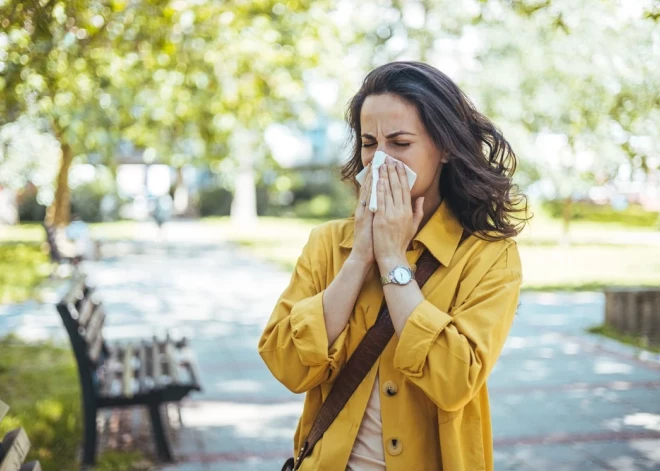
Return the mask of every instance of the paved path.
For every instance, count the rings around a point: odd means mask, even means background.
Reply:
[[[302,402],[273,379],[255,351],[258,339],[277,297],[289,281],[289,275],[274,266],[251,259],[230,247],[211,244],[202,236],[193,241],[187,234],[197,226],[189,225],[168,235],[172,244],[139,246],[139,252],[89,264],[87,270],[102,296],[109,312],[105,333],[107,338],[145,337],[169,329],[172,333],[189,336],[199,358],[204,391],[189,398],[182,407],[183,428],[177,431],[176,446],[180,464],[161,468],[168,471],[233,470],[277,470],[292,447],[291,441]],[[495,439],[496,470],[660,470],[660,357],[637,355],[634,350],[584,332],[585,327],[602,322],[604,297],[596,293],[588,294],[525,294],[504,352],[489,381]],[[63,339],[63,329],[53,307],[29,303],[17,306],[0,306],[0,335],[12,330],[27,338],[53,337]]]

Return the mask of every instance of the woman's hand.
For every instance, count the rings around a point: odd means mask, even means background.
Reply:
[[[381,166],[377,190],[377,211],[374,217],[373,226],[374,254],[382,274],[388,274],[396,265],[407,264],[406,253],[408,245],[416,233],[423,217],[423,197],[416,198],[414,211],[411,202],[411,195],[407,176],[403,164],[387,157],[386,163]]]
[[[371,196],[372,180],[371,162],[368,167],[367,175],[360,190],[358,206],[355,212],[355,237],[352,251],[348,259],[356,261],[367,266],[371,266],[375,261],[373,245],[373,226],[374,214],[368,207]]]

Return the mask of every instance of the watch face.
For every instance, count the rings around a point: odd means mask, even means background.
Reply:
[[[403,267],[396,267],[393,273],[393,277],[396,282],[400,284],[406,284],[411,281],[411,277],[410,272]]]

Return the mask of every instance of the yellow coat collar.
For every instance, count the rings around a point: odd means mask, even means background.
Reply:
[[[418,249],[425,246],[443,266],[448,266],[459,244],[463,232],[463,228],[458,220],[454,215],[445,200],[444,200],[426,224],[419,232],[413,240],[413,249]],[[340,244],[341,248],[352,249],[354,240],[354,220],[345,237]]]

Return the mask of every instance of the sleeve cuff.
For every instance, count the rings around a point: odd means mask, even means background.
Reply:
[[[437,308],[425,299],[415,308],[407,320],[400,336],[394,357],[394,367],[409,376],[418,377],[422,375],[427,356],[431,347],[442,330],[452,321],[452,317]]]
[[[293,306],[289,319],[291,326],[292,338],[302,364],[306,366],[318,366],[330,362],[327,335],[323,310],[323,298],[324,290],[311,297],[301,300]],[[333,348],[346,333],[342,332],[338,339],[334,342]]]

